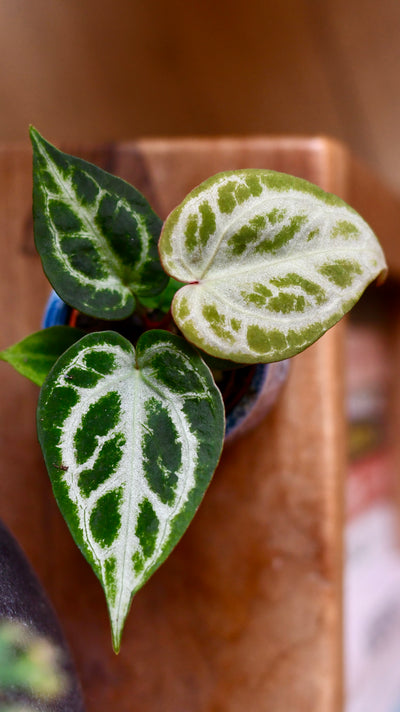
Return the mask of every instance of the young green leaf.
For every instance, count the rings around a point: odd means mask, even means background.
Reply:
[[[162,331],[152,330],[141,335],[135,351],[129,342],[114,332],[91,333],[70,348],[57,362],[42,388],[38,408],[38,434],[56,498],[75,540],[102,583],[106,595],[112,627],[114,649],[119,650],[121,633],[132,597],[170,553],[193,517],[218,462],[224,435],[224,411],[221,396],[208,369],[195,350],[182,339]]]
[[[34,333],[12,346],[0,352],[0,360],[6,361],[20,373],[41,387],[50,370],[58,358],[73,344],[85,334],[81,330],[65,326],[54,326]]]
[[[172,278],[169,278],[168,284],[163,291],[159,295],[152,297],[140,297],[139,302],[145,307],[150,310],[158,310],[165,314],[166,314],[170,311],[173,298],[175,294],[184,284],[178,282]]]
[[[35,241],[46,274],[54,289],[66,303],[91,316],[109,319],[119,319],[129,316],[135,308],[135,295],[153,295],[162,291],[167,281],[158,257],[157,242],[162,224],[145,199],[137,190],[122,180],[81,159],[63,153],[46,141],[32,127],[31,136],[33,148],[33,206]]]
[[[173,318],[186,338],[213,356],[244,363],[270,362],[290,357],[306,348],[342,317],[357,301],[368,284],[386,270],[384,255],[375,236],[363,219],[340,199],[303,180],[268,170],[238,170],[219,174],[207,180],[188,195],[171,214],[164,225],[159,246],[161,258],[166,271],[176,279],[187,283],[175,296],[172,307]]]

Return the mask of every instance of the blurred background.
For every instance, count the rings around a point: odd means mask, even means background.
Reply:
[[[0,0],[0,143],[28,143],[28,125],[32,124],[51,141],[76,145],[149,137],[241,135],[326,135],[340,139],[400,192],[400,0]],[[387,646],[376,647],[389,673],[372,675],[368,666],[357,668],[365,671],[360,689],[367,703],[362,709],[356,696],[354,709],[373,710],[376,698],[370,692],[378,678],[378,694],[398,692],[400,563],[397,549],[389,550],[396,562],[396,600],[392,605],[392,578],[387,575],[390,586],[383,588],[384,577],[377,573],[388,559],[382,560],[376,528],[368,527],[364,549],[377,557],[376,569],[367,558],[366,572],[371,572],[371,585],[364,586],[364,570],[356,570],[350,582],[354,611],[366,612],[366,622],[360,621],[348,608],[363,636],[370,609],[359,605],[364,589],[373,594],[378,581],[381,606],[371,607],[371,626],[376,623],[374,641],[381,645],[385,631],[395,631]],[[356,661],[365,662],[355,644]],[[15,284],[25,285],[24,273]],[[357,354],[355,370],[361,373]],[[59,591],[59,602],[67,595]],[[12,280],[20,263],[16,261]]]
[[[27,126],[31,122],[52,141],[86,142],[130,139],[141,136],[278,134],[327,135],[339,138],[386,177],[391,184],[400,189],[399,161],[400,157],[400,0],[177,0],[23,0],[0,0],[0,141],[27,141]]]

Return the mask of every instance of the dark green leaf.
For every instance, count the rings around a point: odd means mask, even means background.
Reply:
[[[218,462],[224,437],[224,411],[221,396],[208,369],[196,351],[181,338],[163,331],[153,330],[142,334],[135,350],[129,342],[115,332],[92,333],[70,348],[55,365],[42,388],[38,409],[38,433],[56,498],[75,540],[102,583],[108,603],[115,650],[119,648],[122,629],[133,595],[165,559],[180,538],[196,512]]]
[[[54,289],[66,303],[89,315],[109,319],[119,319],[129,316],[135,308],[135,295],[149,296],[161,292],[168,281],[158,258],[157,243],[162,224],[142,195],[126,182],[81,159],[63,153],[46,141],[32,127],[31,134],[33,149],[33,206],[35,241],[46,274]]]

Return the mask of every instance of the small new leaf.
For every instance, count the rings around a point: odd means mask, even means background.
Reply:
[[[38,434],[57,501],[75,540],[102,583],[108,603],[115,651],[119,649],[122,630],[132,597],[170,553],[192,519],[213,474],[221,452],[224,434],[224,411],[221,396],[207,367],[194,349],[181,338],[162,331],[153,330],[142,334],[135,350],[129,342],[114,332],[91,333],[73,346],[58,360],[42,387],[38,408]]]
[[[184,284],[178,282],[172,278],[169,278],[168,284],[165,288],[159,295],[152,297],[140,297],[139,302],[149,310],[158,310],[165,314],[170,311],[173,298],[175,294]]]
[[[162,224],[144,197],[134,188],[122,180],[81,159],[63,153],[46,141],[32,127],[31,136],[33,148],[33,207],[35,242],[46,274],[54,289],[66,303],[91,316],[108,319],[121,319],[131,315],[135,306],[135,295],[151,296],[162,291],[167,281],[158,257],[157,244]]]
[[[73,344],[85,335],[81,330],[65,326],[54,326],[34,333],[16,344],[0,352],[0,360],[6,361],[17,371],[38,385],[42,385],[47,375],[59,357]]]
[[[172,314],[179,328],[187,339],[212,356],[244,363],[272,362],[292,356],[306,348],[339,320],[357,301],[368,284],[387,269],[384,256],[376,237],[363,219],[340,199],[303,180],[272,171],[254,169],[221,173],[207,180],[188,195],[166,220],[159,243],[162,263],[169,274],[186,285],[174,295]]]

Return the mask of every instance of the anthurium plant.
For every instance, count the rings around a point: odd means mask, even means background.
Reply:
[[[104,588],[110,615],[114,649],[119,649],[122,630],[133,596],[169,554],[193,518],[218,463],[224,439],[224,405],[208,364],[223,368],[278,361],[295,355],[318,339],[355,304],[368,284],[387,270],[382,249],[366,222],[340,199],[299,178],[261,169],[230,171],[213,176],[192,191],[163,223],[135,187],[78,158],[62,153],[31,129],[33,152],[33,206],[35,241],[46,274],[57,295],[81,313],[109,323],[109,328],[88,333],[69,326],[55,326],[33,334],[0,355],[41,387],[37,415],[38,435],[57,502],[73,536]],[[112,321],[140,324],[142,333],[129,340],[112,328]],[[156,313],[164,313],[166,329],[150,328]]]

